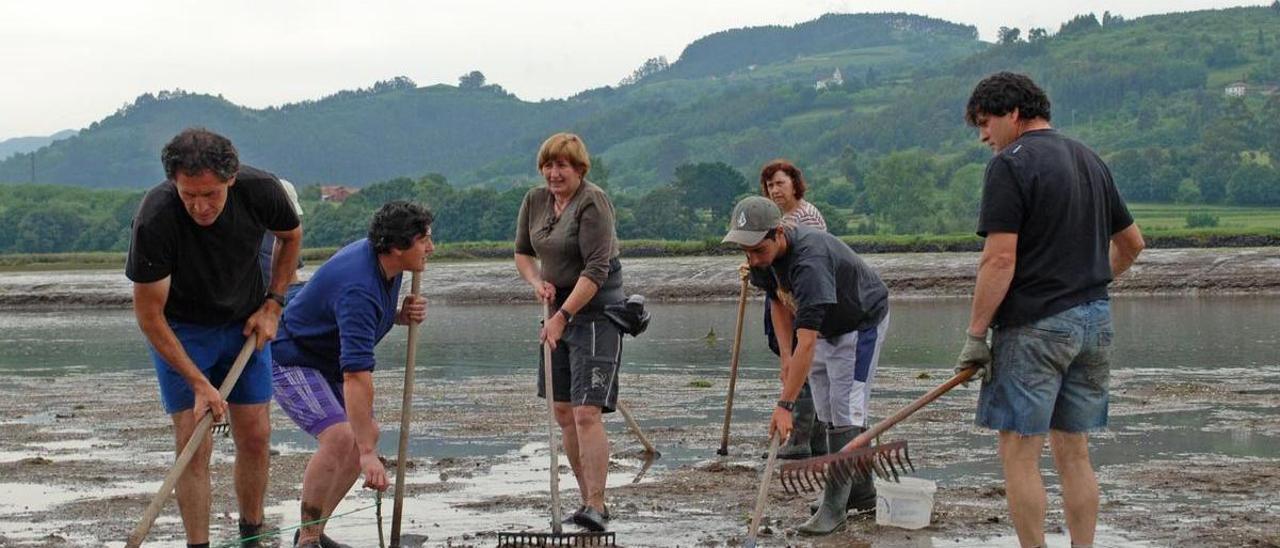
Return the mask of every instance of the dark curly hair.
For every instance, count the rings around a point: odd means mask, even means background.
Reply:
[[[188,128],[171,139],[162,150],[161,157],[167,179],[172,180],[180,173],[187,176],[197,176],[207,170],[223,181],[228,181],[236,175],[240,167],[237,150],[228,138],[203,128]]]
[[[760,183],[762,195],[768,198],[769,194],[767,182],[779,171],[786,173],[792,181],[795,197],[798,200],[804,197],[807,187],[806,183],[801,170],[796,166],[787,160],[783,159],[778,159],[772,161],[763,167],[760,176]]]
[[[413,243],[414,239],[427,234],[434,219],[432,212],[425,206],[405,201],[392,201],[386,203],[375,212],[368,231],[368,238],[377,254],[389,253],[393,249],[408,249]]]
[[[1047,121],[1051,120],[1051,105],[1047,94],[1027,76],[1010,72],[999,72],[984,79],[977,84],[968,101],[965,113],[965,121],[972,126],[977,126],[977,120],[980,115],[1003,116],[1017,109],[1021,119],[1041,118]]]

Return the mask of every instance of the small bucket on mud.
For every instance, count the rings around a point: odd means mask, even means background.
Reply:
[[[880,480],[877,476],[875,483],[877,493],[876,516],[877,524],[909,529],[920,529],[930,525],[936,485],[933,481],[902,476],[897,482]]]

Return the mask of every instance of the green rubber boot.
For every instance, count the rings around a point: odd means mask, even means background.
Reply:
[[[839,530],[844,526],[847,520],[846,505],[849,499],[852,482],[829,479],[824,489],[820,505],[816,512],[802,525],[796,529],[800,534],[813,536],[830,534]],[[859,427],[845,426],[847,427],[829,427],[828,432],[828,441],[829,447],[842,447],[854,439],[861,432]]]
[[[851,486],[846,509],[855,511],[859,514],[864,514],[870,512],[873,517],[877,501],[877,495],[875,487],[873,474],[867,474],[854,481]],[[865,431],[866,427],[855,428],[855,436]]]

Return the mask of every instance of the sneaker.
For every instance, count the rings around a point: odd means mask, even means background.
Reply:
[[[581,513],[587,506],[582,506],[578,508],[578,509],[571,513],[563,519],[562,519],[561,523],[565,525],[571,525],[576,524],[576,520],[579,513]]]
[[[574,515],[574,523],[593,532],[602,532],[606,530],[607,519],[599,512],[589,506],[584,508]]]

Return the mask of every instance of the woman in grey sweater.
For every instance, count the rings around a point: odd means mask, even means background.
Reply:
[[[553,313],[545,322],[540,334],[541,341],[552,348],[553,397],[557,423],[562,429],[563,445],[580,489],[583,505],[567,520],[593,531],[605,531],[609,515],[603,498],[610,450],[601,415],[616,410],[622,334],[602,313],[604,306],[625,300],[622,288],[613,206],[602,189],[585,179],[590,169],[590,159],[584,143],[576,134],[560,133],[547,138],[539,150],[536,163],[547,184],[528,191],[519,211],[514,260],[522,278],[529,283],[540,301],[550,302]],[[538,369],[538,395],[545,398],[543,368]]]

